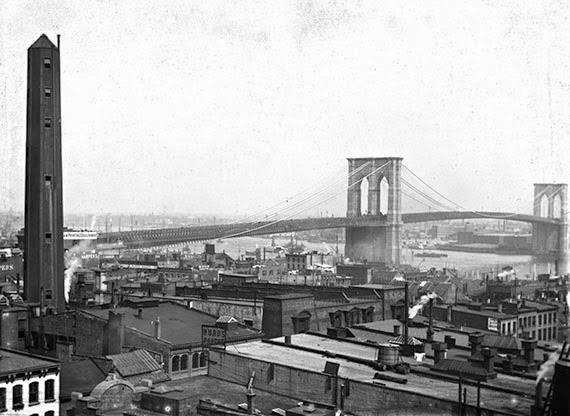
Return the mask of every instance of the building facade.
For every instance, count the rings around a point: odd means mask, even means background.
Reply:
[[[0,353],[0,415],[59,416],[59,373],[60,367],[57,361],[24,353],[1,348]]]

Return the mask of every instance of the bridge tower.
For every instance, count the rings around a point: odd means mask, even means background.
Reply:
[[[386,157],[384,158],[348,158],[348,167],[347,217],[356,217],[364,215],[379,216],[385,216],[384,225],[372,226],[354,226],[346,228],[346,236],[345,255],[353,261],[382,262],[393,265],[400,265],[402,216],[401,209],[401,174],[402,158],[396,157]],[[364,213],[361,208],[362,197],[362,183],[366,178],[368,182],[367,209]],[[384,178],[387,183],[387,207],[386,212],[381,212],[382,205],[381,200],[386,197],[381,192],[381,184]]]
[[[557,262],[557,274],[568,274],[569,235],[568,220],[568,184],[538,183],[534,186],[533,215],[543,217],[557,219],[560,221],[560,225],[537,224],[533,224],[533,250],[538,253],[547,254],[555,254]]]

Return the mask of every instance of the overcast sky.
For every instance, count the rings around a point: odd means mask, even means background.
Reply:
[[[0,5],[0,134],[3,142],[0,157],[0,209],[23,210],[27,48],[44,32],[54,41],[61,33],[64,209],[69,212],[246,214],[272,205],[329,175],[346,176],[348,156],[402,156],[407,166],[449,198],[471,209],[530,212],[533,182],[570,180],[570,7],[567,2],[541,1],[326,1],[141,1],[75,1],[1,0]],[[337,187],[342,195],[315,209],[344,214],[344,181]]]

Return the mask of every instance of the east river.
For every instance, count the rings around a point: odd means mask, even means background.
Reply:
[[[412,252],[420,251],[402,248],[402,263],[409,264],[422,270],[427,270],[433,267],[440,269],[445,267],[457,269],[461,275],[477,277],[477,271],[481,277],[492,270],[496,273],[503,267],[512,265],[517,271],[517,276],[522,279],[529,278],[540,273],[547,273],[554,269],[553,265],[529,255],[496,254],[433,250],[439,253],[445,253],[448,257],[429,257],[421,258],[412,256]],[[265,248],[266,258],[276,256],[271,245],[272,240],[268,238],[254,237],[242,237],[215,242],[217,252],[224,251],[235,259],[258,248]],[[324,254],[313,255],[313,262],[332,265],[339,258],[334,255],[336,244],[332,243],[323,243],[300,240],[296,244],[302,245],[306,251],[316,251]],[[189,245],[191,252],[200,253],[204,251],[204,243],[193,243]],[[284,246],[290,243],[290,237],[274,238],[275,246]],[[338,243],[339,254],[344,254],[344,244]]]

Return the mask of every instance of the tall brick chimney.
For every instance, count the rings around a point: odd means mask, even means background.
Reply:
[[[469,341],[471,348],[471,355],[475,355],[477,353],[481,351],[481,345],[484,338],[484,335],[480,333],[476,332],[469,335]]]
[[[434,363],[437,364],[446,357],[446,353],[447,351],[445,344],[443,343],[438,342],[434,342],[433,344],[432,342],[432,347],[434,354]]]
[[[489,373],[493,373],[494,371],[495,352],[493,349],[489,348],[482,348],[481,352],[483,356],[483,368]]]
[[[537,345],[537,341],[535,340],[531,340],[525,339],[521,341],[521,342],[523,353],[523,355],[527,364],[534,364],[535,356],[535,349]]]
[[[106,339],[107,343],[106,347],[107,351],[105,355],[110,355],[117,354],[121,353],[122,347],[124,343],[124,326],[123,324],[124,314],[120,313],[116,313],[111,310],[110,309],[108,322],[106,328]]]

